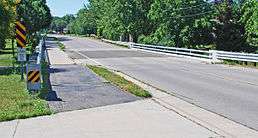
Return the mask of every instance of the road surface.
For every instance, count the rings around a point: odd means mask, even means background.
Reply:
[[[61,41],[66,45],[66,51],[70,57],[76,60],[85,61],[89,58],[104,65],[120,71],[144,82],[168,92],[205,109],[226,117],[234,121],[254,129],[258,131],[258,70],[254,69],[237,67],[232,67],[225,65],[215,65],[209,64],[196,60],[174,56],[170,56],[166,55],[127,49],[104,43],[97,40],[83,38],[67,37],[62,36]]]

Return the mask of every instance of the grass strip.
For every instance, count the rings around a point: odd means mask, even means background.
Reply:
[[[59,49],[63,51],[65,50],[65,45],[63,43],[59,42],[58,43]]]
[[[26,85],[24,81],[20,81],[20,75],[11,73],[14,71],[7,71],[7,69],[3,69],[5,70],[0,70],[0,121],[7,121],[17,119],[22,119],[26,118],[39,116],[43,115],[47,115],[51,114],[51,112],[45,100],[40,99],[37,95],[30,95],[26,89]]]
[[[223,60],[223,64],[236,66],[245,67],[254,68],[258,68],[258,63],[250,62],[237,61],[227,60]]]
[[[108,81],[117,86],[123,90],[127,92],[129,92],[139,97],[142,97],[147,98],[152,97],[150,93],[147,91],[143,89],[137,85],[129,81],[128,81],[122,77],[104,68],[97,66],[87,65],[87,67],[91,69],[94,72]]]
[[[12,66],[14,62],[15,63],[16,63],[14,57],[13,59],[12,45],[11,40],[7,40],[6,43],[6,47],[4,49],[0,49],[0,66]],[[15,48],[15,54],[16,56],[16,51],[17,51]]]

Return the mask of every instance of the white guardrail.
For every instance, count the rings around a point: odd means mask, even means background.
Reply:
[[[231,52],[212,50],[208,50],[210,51],[191,49],[183,48],[169,47],[152,45],[148,45],[135,43],[124,42],[118,41],[114,41],[103,39],[102,40],[102,41],[110,43],[115,44],[126,46],[130,48],[133,48],[146,50],[159,52],[175,54],[181,55],[188,56],[203,58],[210,59],[212,63],[220,62],[220,60],[233,60],[237,61],[256,62],[257,64],[258,60],[258,54],[241,53],[237,52]]]

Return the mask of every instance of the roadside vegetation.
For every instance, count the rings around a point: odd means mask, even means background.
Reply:
[[[27,32],[27,45],[26,49],[28,55],[32,53],[35,49],[39,42],[40,38],[40,34],[44,33],[46,28],[48,28],[51,23],[52,18],[48,7],[45,0],[22,0],[18,3],[16,3],[20,1],[10,0],[1,0],[0,3],[0,68],[0,121],[4,121],[16,119],[32,117],[51,114],[51,112],[48,107],[47,103],[44,99],[40,99],[40,93],[35,94],[31,94],[26,90],[26,86],[25,81],[20,81],[20,76],[17,59],[17,50],[15,38],[15,25],[16,19],[24,21],[26,28]],[[14,42],[15,52],[13,57],[13,50],[11,44],[12,39]]]
[[[128,81],[122,77],[102,67],[97,66],[87,65],[87,67],[91,69],[94,72],[108,81],[117,86],[123,90],[127,92],[131,93],[137,96],[147,98],[151,97],[151,94],[135,84],[129,81]]]
[[[250,62],[235,61],[229,60],[225,60],[224,59],[223,64],[230,65],[239,66],[244,67],[257,68],[258,70],[258,63]]]
[[[67,29],[65,33],[72,34],[85,35],[94,34],[99,37],[114,40],[120,40],[127,41],[132,40],[135,42],[149,44],[161,45],[173,47],[192,48],[205,50],[214,49],[218,50],[256,53],[258,49],[257,14],[258,0],[218,0],[214,1],[196,0],[167,0],[163,1],[157,0],[121,0],[117,1],[113,0],[90,0],[88,4],[75,15],[67,15],[63,17],[55,17],[52,22],[51,29],[57,31],[61,31],[63,34],[63,28]]]
[[[258,53],[258,31],[257,27],[258,21],[257,19],[258,15],[258,0],[217,0],[213,1],[203,0],[163,0],[165,1],[157,0],[121,0],[117,1],[113,0],[89,0],[89,3],[75,15],[67,15],[63,17],[54,17],[51,26],[52,31],[83,36],[88,36],[93,34],[98,38],[103,38],[112,40],[129,41],[146,44],[161,45],[171,47],[187,48],[203,50],[219,50],[237,52]]]
[[[20,80],[20,76],[16,70],[16,74],[12,69],[0,69],[0,121],[6,121],[16,119],[23,119],[25,118],[51,114],[51,112],[47,105],[46,101],[42,100],[37,97],[37,95],[30,95],[28,91],[26,89],[25,82],[21,81]]]
[[[11,40],[7,40],[6,43],[6,45],[4,49],[0,49],[0,66],[9,66],[9,67],[15,64],[16,64],[16,62],[13,56],[13,53],[11,44]],[[14,51],[15,56],[16,55],[16,51]]]
[[[62,43],[58,41],[58,46],[60,50],[65,51],[65,45]]]

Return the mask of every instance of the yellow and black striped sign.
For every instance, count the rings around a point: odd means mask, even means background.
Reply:
[[[26,48],[26,28],[24,22],[17,21],[16,24],[16,36],[17,46],[21,48]]]
[[[40,82],[40,71],[36,70],[37,71],[29,71],[28,74],[28,82],[35,83]]]

